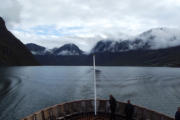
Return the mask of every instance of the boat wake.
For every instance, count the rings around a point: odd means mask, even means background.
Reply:
[[[3,99],[3,96],[7,96],[7,94],[10,94],[14,92],[12,91],[15,91],[18,86],[21,85],[21,79],[17,77],[12,77],[8,78],[2,79],[0,81],[0,101],[2,97]]]

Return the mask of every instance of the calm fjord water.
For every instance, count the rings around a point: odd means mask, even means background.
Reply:
[[[80,67],[70,66],[72,67],[62,66],[56,66],[58,67],[50,66],[42,66],[40,67],[6,67],[0,68],[0,120],[17,120],[41,109],[52,105],[57,104],[68,101],[71,101],[79,99],[84,99],[93,98],[93,72],[92,67],[84,66]],[[96,72],[97,80],[97,98],[108,99],[108,94],[113,94],[118,100],[122,101],[126,101],[127,99],[131,99],[133,103],[139,105],[173,116],[177,106],[180,106],[180,68],[154,67],[97,67],[97,69],[101,71]]]

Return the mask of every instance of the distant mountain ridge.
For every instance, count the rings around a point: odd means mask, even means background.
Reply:
[[[123,52],[133,50],[151,50],[167,48],[171,47],[175,47],[180,45],[180,30],[173,29],[167,28],[155,28],[142,33],[139,35],[135,37],[125,40],[114,41],[112,40],[104,40],[100,41],[95,45],[91,51],[91,53],[111,52]]]
[[[119,41],[111,40],[102,40],[98,41],[96,45],[91,49],[90,54],[106,52],[113,52],[111,53],[118,52],[123,52],[133,50],[150,50],[161,49],[171,47],[175,47],[179,45],[180,45],[180,30],[175,31],[174,29],[164,28],[154,28],[142,33],[139,35],[135,37],[128,39],[124,40],[120,39]],[[65,44],[65,45],[58,48],[49,49],[49,50],[44,47],[40,46],[39,50],[35,50],[35,49],[29,47],[33,43],[27,44],[27,46],[32,52],[45,51],[51,53],[52,53],[57,56],[59,51],[59,55],[79,55],[83,54],[83,52],[79,47],[74,44]],[[34,43],[34,47],[36,46],[38,49],[38,45],[37,47]],[[157,43],[160,42],[162,43]]]
[[[116,41],[114,40],[102,40],[98,41],[96,45],[91,49],[90,54],[108,52],[114,53],[119,52],[124,52],[134,50],[153,50],[166,48],[173,47],[180,45],[180,29],[179,31],[174,29],[166,28],[155,28],[144,32],[139,35],[129,39]],[[40,46],[39,50],[35,50],[31,48],[29,48],[35,55],[35,52],[42,52],[42,49],[50,54],[58,55],[79,55],[83,54],[83,52],[79,47],[74,44],[66,44],[58,48],[49,49],[49,50],[44,47]],[[28,44],[27,43],[27,47],[31,45],[32,43]]]
[[[84,54],[82,50],[79,49],[76,45],[72,44],[67,44],[59,48],[56,48],[49,50],[48,54],[34,54],[37,60],[41,63],[45,65],[92,65],[92,54],[96,54],[96,61],[97,65],[118,66],[180,66],[180,32],[178,31],[174,31],[170,29],[166,28],[155,28],[157,29],[152,29],[141,34],[133,38],[125,40],[113,41],[115,40],[102,40],[100,41],[94,46],[89,54]],[[40,50],[45,47],[40,46]],[[159,43],[157,42],[161,42],[161,44]],[[30,49],[32,53],[32,49]],[[48,49],[44,49],[42,50],[46,50]],[[76,51],[74,52],[71,51]]]
[[[31,53],[22,42],[18,39],[6,28],[5,21],[0,16],[0,66],[18,66],[35,65],[39,65],[39,64]]]
[[[35,43],[30,43],[26,44],[26,47],[30,50],[32,54],[37,55],[48,55],[63,56],[78,56],[83,54],[84,53],[83,51],[78,48],[80,47],[78,47],[74,44],[66,44],[58,48],[48,49],[42,46],[34,44]]]

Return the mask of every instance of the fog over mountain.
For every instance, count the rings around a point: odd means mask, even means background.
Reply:
[[[149,48],[153,49],[157,49],[162,48],[172,47],[180,45],[180,29],[164,28],[154,28],[156,29],[152,29],[145,32],[139,35],[136,39],[142,39],[144,42],[148,42],[151,47]]]
[[[128,39],[120,39],[119,41],[111,40],[102,40],[97,43],[94,47],[91,52],[106,52],[104,51],[113,52],[119,52],[131,50],[142,49],[160,49],[172,47],[179,46],[180,44],[180,31],[179,29],[165,28],[155,28],[144,32],[134,37],[132,37]]]

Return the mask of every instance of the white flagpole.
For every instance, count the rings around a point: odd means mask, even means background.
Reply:
[[[96,75],[95,62],[95,55],[93,55],[93,59],[94,73],[94,114],[96,115],[97,114],[96,109]]]

